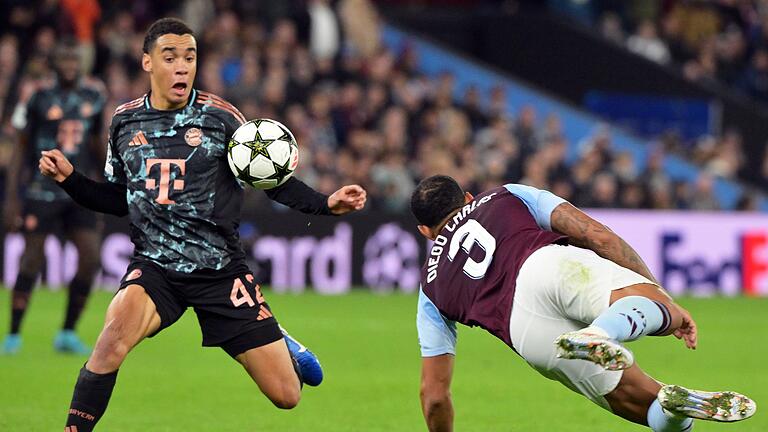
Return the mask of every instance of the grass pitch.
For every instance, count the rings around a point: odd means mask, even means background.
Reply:
[[[175,325],[137,347],[121,369],[110,406],[97,431],[424,431],[418,399],[420,361],[414,322],[416,297],[411,295],[379,296],[362,291],[341,297],[266,294],[281,323],[321,358],[327,379],[319,388],[306,388],[298,409],[280,412],[265,399],[238,364],[217,348],[200,348],[200,336],[194,312],[190,311]],[[461,328],[453,389],[457,431],[642,431],[647,429],[629,424],[600,409],[556,383],[542,378],[496,339],[480,330]],[[702,389],[733,389],[754,397],[760,407],[755,418],[732,425],[697,422],[696,431],[768,431],[768,384],[766,334],[768,327],[768,299],[713,299],[681,299],[700,324],[700,348],[692,353],[674,338],[649,338],[630,344],[641,367],[661,381]],[[76,376],[85,359],[55,354],[51,342],[63,318],[65,294],[38,290],[33,296],[31,308],[23,327],[24,346],[17,357],[0,357],[0,431],[38,431],[61,430]],[[99,331],[111,293],[96,293],[79,327],[86,340],[92,344]],[[7,331],[9,292],[0,289],[0,330]]]

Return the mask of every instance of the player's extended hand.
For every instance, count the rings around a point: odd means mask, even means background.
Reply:
[[[364,207],[367,197],[367,193],[360,185],[348,185],[342,187],[331,195],[328,197],[328,206],[332,213],[336,215],[341,215],[355,211],[360,210]]]
[[[63,182],[74,170],[73,166],[60,150],[55,149],[48,151],[42,151],[40,160],[39,161],[39,168],[42,174],[52,178],[57,182]]]
[[[697,326],[690,313],[679,305],[676,304],[673,306],[677,307],[683,318],[681,326],[672,333],[677,338],[683,340],[689,349],[696,349],[697,343]]]

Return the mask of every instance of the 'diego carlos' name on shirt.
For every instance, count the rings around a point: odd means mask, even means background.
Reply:
[[[442,253],[447,242],[447,238],[443,235],[439,235],[434,239],[434,244],[431,249],[427,265],[427,275],[426,282],[431,283],[437,276],[437,268]],[[478,208],[492,199],[498,193],[492,193],[468,204],[461,208],[443,228],[452,233],[458,227],[459,223]],[[450,247],[449,255],[455,255],[462,239],[458,238],[453,238]]]

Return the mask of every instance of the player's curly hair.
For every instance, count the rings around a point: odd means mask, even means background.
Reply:
[[[443,175],[436,175],[423,180],[418,184],[413,193],[411,199],[411,211],[419,223],[428,227],[434,228],[447,217],[450,213],[464,205],[464,192],[458,184],[452,177]]]
[[[189,34],[194,36],[194,33],[188,25],[181,20],[176,18],[161,18],[153,23],[148,29],[143,42],[143,52],[149,54],[155,43],[159,37],[168,34],[182,35]]]

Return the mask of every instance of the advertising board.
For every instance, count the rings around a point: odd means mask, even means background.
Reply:
[[[252,268],[261,282],[280,292],[300,292],[310,288],[325,294],[343,294],[357,286],[384,292],[391,291],[414,292],[418,287],[420,269],[428,250],[428,243],[416,231],[413,220],[409,216],[368,213],[345,218],[315,217],[269,209],[243,223],[242,240]],[[737,295],[768,296],[768,215],[757,213],[720,213],[599,210],[588,210],[591,215],[604,223],[628,241],[644,259],[653,273],[673,295]],[[128,264],[133,249],[124,221],[108,218],[101,250],[102,267],[96,285],[109,289],[115,289]],[[52,235],[45,243],[46,264],[41,276],[42,282],[54,289],[65,285],[74,275],[77,259],[76,249]],[[7,286],[12,286],[18,272],[18,264],[23,248],[23,237],[17,232],[0,237],[2,247],[2,281]]]

